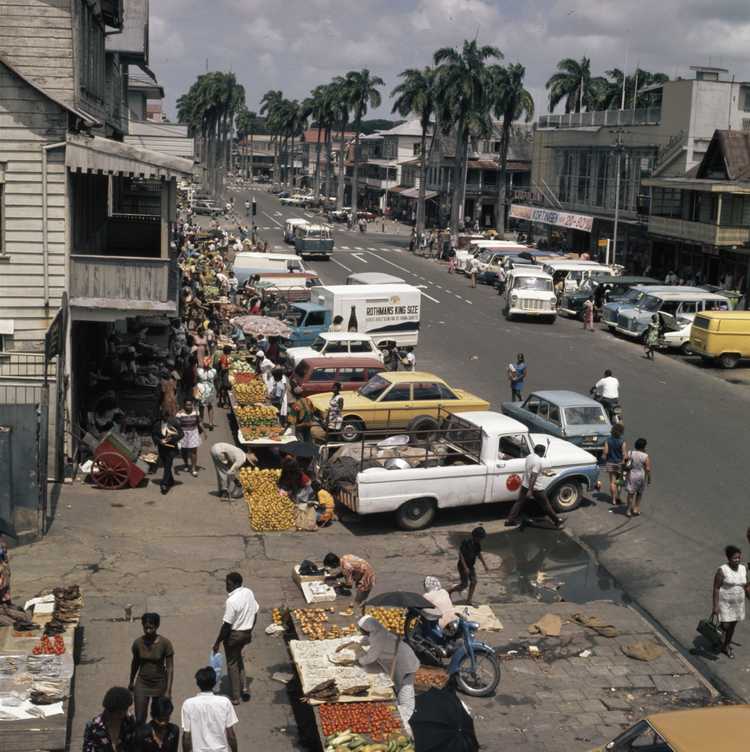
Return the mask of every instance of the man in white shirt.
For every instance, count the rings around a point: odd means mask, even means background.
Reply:
[[[525,522],[524,508],[529,499],[535,500],[543,512],[545,516],[549,517],[558,529],[563,526],[564,520],[557,516],[544,490],[540,487],[539,476],[543,474],[547,463],[544,458],[546,451],[546,447],[540,444],[535,446],[533,452],[528,455],[525,462],[524,476],[518,499],[513,506],[505,522],[505,526],[515,526],[519,521],[520,516]]]
[[[222,625],[218,636],[213,646],[213,654],[218,653],[220,644],[224,645],[232,704],[237,706],[241,700],[247,702],[250,698],[246,685],[246,676],[242,649],[252,641],[252,633],[259,607],[252,591],[248,588],[242,586],[243,578],[238,572],[230,572],[226,578],[226,589],[228,593]]]
[[[189,698],[182,704],[181,723],[183,731],[183,752],[238,752],[238,746],[234,726],[239,722],[230,700],[224,696],[212,694],[216,680],[216,673],[211,666],[199,670],[196,674],[196,682],[200,691],[196,696]]]
[[[612,375],[612,371],[608,369],[604,373],[604,377],[596,382],[593,390],[600,399],[612,421],[613,410],[614,406],[619,402],[619,380]]]
[[[404,370],[412,372],[416,371],[416,358],[413,351],[413,347],[408,347],[405,354],[401,360],[402,365]]]

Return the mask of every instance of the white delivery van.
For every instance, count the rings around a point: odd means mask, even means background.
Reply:
[[[254,274],[275,273],[303,273],[308,271],[301,260],[296,254],[276,253],[242,252],[236,255],[233,266],[234,273],[241,284]]]
[[[284,241],[290,244],[294,244],[295,240],[295,235],[297,231],[297,228],[301,228],[309,224],[307,220],[294,217],[295,218],[290,218],[285,221],[284,232]]]
[[[347,278],[346,285],[381,285],[406,284],[404,279],[389,274],[376,272],[351,273]]]
[[[379,348],[391,343],[401,346],[417,346],[419,330],[421,307],[421,293],[418,288],[407,284],[390,284],[386,285],[354,285],[322,286],[314,290],[313,297],[320,305],[331,312],[331,320],[337,316],[342,316],[344,328],[348,331],[370,334]]]
[[[556,310],[557,302],[553,287],[552,277],[540,267],[532,266],[521,266],[512,269],[507,278],[505,293],[504,315],[508,321],[517,316],[542,318],[549,323],[554,323],[556,319]]]

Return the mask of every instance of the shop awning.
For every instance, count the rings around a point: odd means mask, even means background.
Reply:
[[[166,179],[191,177],[193,169],[192,161],[176,157],[171,157],[149,150],[97,136],[84,136],[69,134],[66,143],[66,165],[71,171],[157,179]]]
[[[419,199],[419,188],[409,188],[401,192],[400,195],[407,198],[415,199]],[[430,199],[435,197],[439,194],[437,192],[428,190],[425,194],[425,198]]]

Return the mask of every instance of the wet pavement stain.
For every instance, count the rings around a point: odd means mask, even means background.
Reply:
[[[523,529],[491,534],[486,537],[482,544],[483,551],[500,557],[502,561],[500,567],[508,596],[530,596],[542,602],[568,601],[578,603],[584,603],[597,600],[609,600],[619,603],[629,603],[630,599],[606,569],[597,563],[583,547],[564,532],[547,527],[528,526]],[[451,536],[451,542],[457,549],[466,534],[456,533]]]

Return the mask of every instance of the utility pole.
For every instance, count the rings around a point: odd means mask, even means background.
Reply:
[[[621,159],[625,148],[622,142],[622,136],[625,131],[621,128],[610,131],[615,134],[615,140],[614,149],[617,155],[616,162],[615,205],[613,234],[612,263],[616,263],[619,219],[620,195],[621,169]]]

